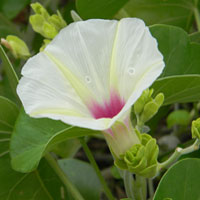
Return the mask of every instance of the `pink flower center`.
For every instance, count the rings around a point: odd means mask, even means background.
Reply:
[[[92,114],[95,119],[104,118],[112,118],[118,114],[122,109],[125,104],[125,101],[115,92],[111,92],[110,99],[102,104],[100,104],[96,102],[92,102],[90,106],[89,104],[89,108]]]

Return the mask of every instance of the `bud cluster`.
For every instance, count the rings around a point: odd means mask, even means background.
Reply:
[[[161,93],[157,94],[155,98],[152,97],[153,91],[153,89],[148,89],[144,91],[143,92],[141,96],[136,102],[134,105],[134,111],[136,115],[139,122],[143,124],[152,118],[157,112],[163,103],[164,101],[164,97],[163,93]]]
[[[58,11],[57,14],[50,15],[44,7],[39,3],[32,3],[31,6],[35,13],[34,15],[30,16],[29,20],[34,30],[34,31],[39,33],[43,36],[48,39],[52,39],[57,35],[59,31],[67,25],[65,21],[62,17]]]
[[[127,150],[123,156],[121,156],[121,159],[115,159],[115,165],[120,168],[142,176],[148,178],[155,176],[157,172],[157,167],[158,163],[157,160],[159,149],[157,144],[156,143],[156,139],[153,138],[149,135],[145,133],[141,134],[140,135],[140,144],[136,144],[131,147],[131,148]]]

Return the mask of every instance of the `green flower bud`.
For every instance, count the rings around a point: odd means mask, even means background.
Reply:
[[[38,14],[30,16],[29,20],[31,24],[34,31],[39,33],[46,38],[53,39],[58,33],[58,32],[55,27],[55,26],[49,23],[45,19],[42,15],[39,15]]]
[[[64,20],[59,12],[58,11],[58,15],[54,14],[53,15],[49,17],[48,22],[49,20],[49,23],[53,25],[57,31],[58,31],[65,27],[66,26],[67,26],[66,22]]]
[[[36,14],[43,16],[45,19],[48,19],[50,16],[46,9],[39,3],[37,1],[36,3],[32,3],[31,6],[31,7],[35,13]]]
[[[56,26],[54,26],[47,22],[44,22],[43,27],[43,36],[47,37],[45,38],[53,39],[58,33],[58,32],[55,27]]]
[[[129,150],[127,150],[123,157],[123,160],[116,160],[115,163],[119,168],[128,170],[131,172],[147,178],[150,178],[156,175],[157,171],[157,166],[158,162],[157,161],[158,153],[159,149],[155,139],[153,139],[150,135],[146,134],[141,134],[141,142],[142,143],[133,145]]]
[[[7,39],[1,39],[1,43],[12,52],[12,53],[15,58],[19,58],[26,59],[29,57],[30,57],[30,53],[28,48],[25,42],[16,36],[10,35],[9,35],[5,38]]]
[[[164,95],[161,93],[160,93],[154,98],[152,98],[153,90],[154,89],[148,89],[144,91],[141,96],[136,102],[134,105],[134,111],[137,117],[138,123],[138,124],[142,125],[153,117],[157,112],[163,103],[164,101]]]
[[[45,8],[40,4],[38,3],[33,3],[35,4],[31,4],[31,6],[33,9],[35,13],[34,15],[30,16],[29,20],[31,24],[34,31],[39,33],[46,38],[51,39],[52,39],[57,35],[59,31],[67,25],[65,21],[62,17],[60,13],[54,14],[51,17]]]
[[[197,119],[193,121],[192,122],[191,133],[192,131],[192,138],[196,138],[200,139],[200,118]]]
[[[146,91],[145,89],[139,99],[135,102],[134,106],[134,110],[136,114],[137,115],[141,114],[141,111],[142,113],[144,107],[146,103],[152,100],[151,96],[153,92],[153,89],[146,89]]]
[[[163,103],[164,101],[164,95],[161,93],[160,93],[154,98],[156,99],[153,99],[144,106],[144,109],[141,115],[140,120],[145,123],[146,122],[154,116],[157,112]]]

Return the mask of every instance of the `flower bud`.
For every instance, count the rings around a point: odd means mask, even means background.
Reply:
[[[36,14],[43,16],[45,19],[48,19],[50,16],[46,9],[39,3],[37,1],[36,3],[32,3],[31,6],[31,7],[35,13]]]
[[[148,89],[144,91],[139,99],[138,99],[134,105],[134,111],[138,118],[140,123],[142,122],[142,124],[143,124],[152,118],[157,112],[163,103],[164,101],[164,95],[161,93],[158,94],[154,99],[152,98],[153,90],[154,89]]]
[[[158,153],[159,149],[155,139],[153,139],[150,135],[146,134],[141,134],[140,140],[141,142],[140,144],[136,144],[132,146],[129,150],[127,150],[123,157],[123,160],[116,160],[115,164],[120,168],[125,169],[131,172],[139,175],[148,178],[155,176],[157,172],[157,166],[158,162],[157,161]]]
[[[52,39],[56,36],[58,32],[55,28],[54,26],[47,22],[43,16],[41,15],[35,14],[37,15],[34,15],[30,16],[29,20],[31,24],[34,31],[38,33],[39,33],[46,38]]]
[[[163,103],[164,101],[164,95],[161,93],[160,93],[154,98],[156,99],[153,99],[144,106],[144,109],[141,115],[140,120],[145,123],[146,122],[152,118],[157,112]]]
[[[192,131],[192,138],[196,138],[200,139],[200,118],[197,119],[193,121],[192,122],[191,133]]]
[[[145,104],[151,100],[152,100],[151,96],[153,92],[153,89],[146,89],[146,91],[145,89],[139,99],[135,102],[134,107],[135,114],[138,115],[142,113],[140,112],[142,112],[145,105]]]
[[[24,41],[17,37],[18,36],[9,35],[5,38],[7,39],[1,39],[1,43],[7,48],[9,49],[15,58],[19,58],[26,59],[29,57],[30,57],[30,53],[28,48]]]
[[[66,26],[67,24],[66,23],[59,12],[58,11],[58,15],[54,14],[51,16],[50,16],[48,20],[50,24],[51,24],[57,29],[55,30],[60,30]]]
[[[60,30],[66,26],[66,23],[58,11],[58,15],[54,14],[51,17],[45,8],[40,4],[38,3],[33,3],[35,4],[31,4],[31,6],[35,13],[34,15],[30,16],[29,20],[32,26],[34,31],[39,33],[46,38],[51,39],[52,39],[57,35]]]

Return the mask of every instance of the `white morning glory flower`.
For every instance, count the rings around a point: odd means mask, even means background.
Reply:
[[[24,106],[26,113],[35,118],[46,117],[64,122],[76,126],[97,130],[107,130],[117,121],[123,121],[125,116],[129,113],[131,107],[140,96],[142,92],[152,84],[161,73],[164,67],[163,57],[159,51],[157,46],[157,42],[152,36],[149,30],[145,25],[143,21],[135,18],[127,18],[119,21],[113,20],[102,20],[96,19],[72,23],[62,30],[44,50],[28,60],[22,70],[22,77],[17,88],[17,92]]]

